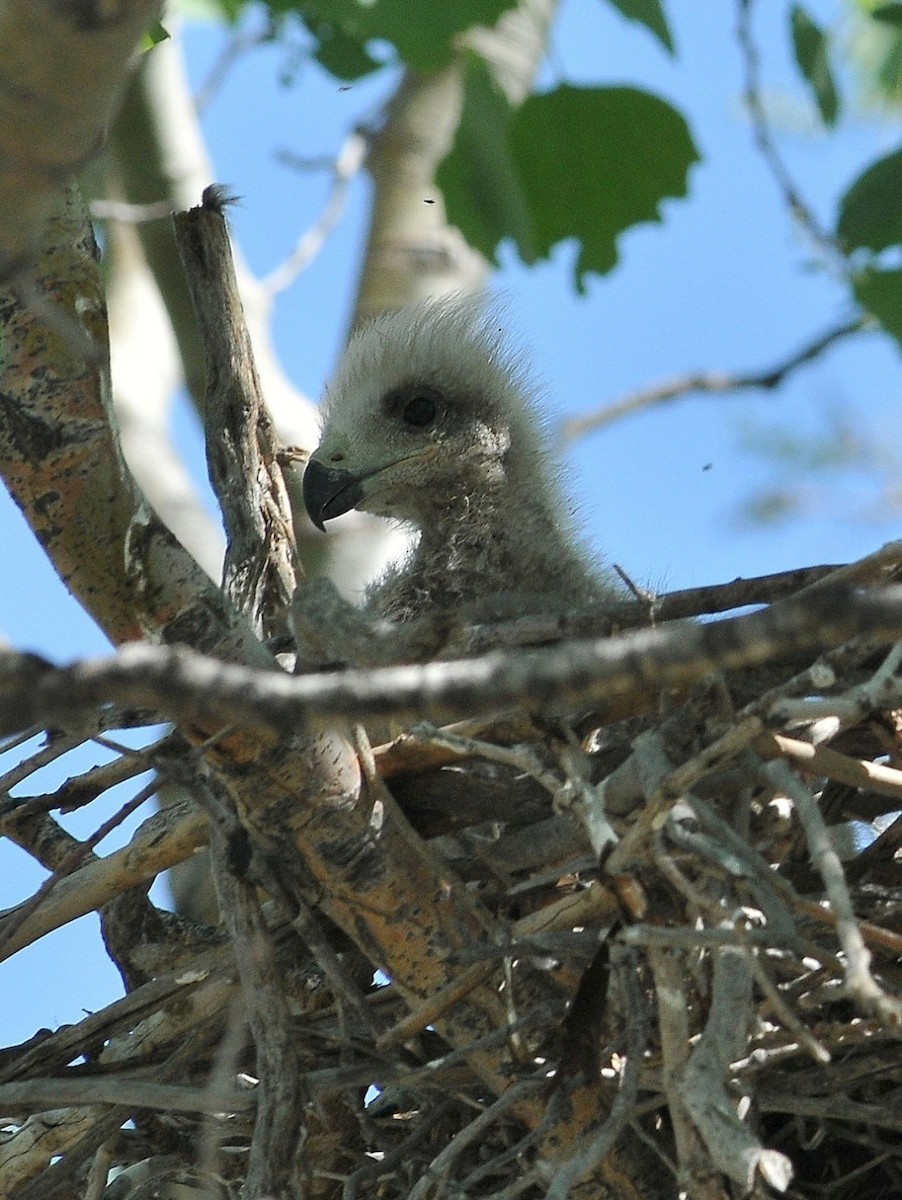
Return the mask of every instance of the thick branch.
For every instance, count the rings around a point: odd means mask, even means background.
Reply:
[[[229,626],[224,598],[146,505],[122,464],[109,405],[110,388],[105,307],[96,244],[76,192],[70,193],[52,217],[34,275],[42,307],[20,302],[14,293],[0,293],[0,319],[4,328],[4,355],[0,365],[0,384],[7,416],[0,424],[0,474],[62,579],[115,643],[149,635],[214,649]],[[231,631],[233,650],[244,661],[266,662],[268,657],[247,627],[242,633],[236,623]],[[49,310],[80,335],[74,338],[52,328]]]
[[[276,454],[276,434],[264,404],[234,270],[221,190],[211,186],[204,191],[203,204],[174,216],[176,235],[204,342],[208,375],[204,408],[208,469],[223,512],[228,538],[224,572],[224,589],[239,610],[247,614],[262,637],[272,637],[297,585],[290,505]]]

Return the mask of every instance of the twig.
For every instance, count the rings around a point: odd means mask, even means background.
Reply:
[[[169,806],[165,812],[156,813],[145,821],[125,848],[87,864],[58,882],[37,908],[33,909],[14,932],[6,923],[15,921],[19,908],[5,915],[0,925],[0,939],[3,943],[1,961],[49,932],[98,908],[130,887],[152,880],[156,875],[188,857],[195,848],[206,844],[209,834],[207,818],[192,805]]]
[[[707,1024],[692,1051],[682,1075],[682,1099],[710,1155],[714,1166],[749,1192],[759,1176],[778,1191],[785,1191],[792,1176],[792,1164],[784,1154],[763,1147],[749,1127],[740,1120],[724,1083],[731,1065],[744,1048],[752,1010],[752,973],[747,952],[725,946],[714,954],[711,989],[711,1000]]]
[[[50,1036],[40,1038],[31,1048],[16,1053],[7,1063],[5,1054],[0,1070],[0,1082],[10,1082],[39,1073],[50,1074],[78,1056],[84,1047],[114,1040],[116,1035],[133,1028],[149,1015],[162,1008],[185,1008],[189,1003],[187,999],[212,973],[207,959],[191,971],[179,970],[162,975],[142,985],[127,995],[110,1003],[101,1011],[89,1014],[76,1024],[63,1026]]]
[[[483,1200],[513,1200],[523,1192],[537,1188],[541,1189],[543,1182],[541,1171],[537,1167],[523,1172],[507,1186],[496,1192],[481,1195]]]
[[[114,1163],[114,1155],[115,1139],[111,1138],[98,1148],[92,1161],[85,1184],[84,1200],[102,1200],[110,1174],[110,1170]]]
[[[432,1024],[445,1012],[466,996],[495,973],[497,965],[492,961],[480,963],[463,971],[442,989],[431,996],[378,1038],[376,1049],[383,1053],[392,1046],[402,1044]]]
[[[835,851],[821,813],[808,788],[801,783],[785,762],[779,761],[768,765],[764,770],[776,786],[794,801],[805,833],[812,861],[822,878],[836,919],[837,934],[845,955],[845,985],[850,998],[867,1013],[875,1015],[892,1027],[902,1026],[902,1003],[896,998],[889,996],[877,983],[870,971],[871,956],[855,915],[840,859]]]
[[[212,100],[216,92],[224,83],[228,73],[241,55],[266,41],[270,35],[267,29],[238,31],[228,41],[215,61],[195,94],[194,104],[198,114],[202,113]]]
[[[902,771],[877,763],[855,759],[824,746],[817,746],[778,734],[766,734],[755,741],[755,749],[767,758],[781,756],[791,759],[808,775],[821,776],[858,788],[865,788],[902,802]],[[899,683],[899,695],[902,700],[902,682]]]
[[[244,832],[223,788],[208,787],[197,780],[191,790],[211,818],[211,859],[219,904],[232,943],[239,974],[246,1017],[256,1049],[256,1070],[260,1081],[257,1118],[249,1157],[245,1187],[249,1195],[285,1194],[294,1173],[294,1160],[301,1135],[304,1103],[299,1048],[293,1032],[287,989],[254,884],[235,861],[234,838]]]
[[[49,895],[67,878],[71,878],[79,864],[93,855],[93,848],[157,793],[161,784],[159,779],[154,779],[123,805],[91,835],[83,841],[79,841],[50,877],[44,881],[35,893],[24,903],[7,916],[0,927],[0,958],[7,956],[5,948],[15,933],[46,901]]]
[[[751,716],[728,728],[724,734],[705,746],[689,760],[675,768],[668,757],[661,732],[652,730],[635,738],[633,754],[603,781],[600,790],[606,809],[615,813],[629,812],[644,800],[638,818],[607,860],[606,868],[611,874],[631,870],[636,856],[644,854],[649,838],[661,822],[661,815],[671,809],[676,801],[687,794],[713,768],[746,748],[763,729],[760,718]]]
[[[788,210],[806,232],[814,245],[828,262],[845,274],[845,266],[835,241],[820,225],[809,206],[803,199],[774,143],[760,90],[759,55],[752,33],[751,25],[754,0],[738,0],[737,38],[745,65],[745,79],[744,98],[751,118],[755,143],[775,180]]]
[[[512,1085],[508,1090],[462,1130],[458,1132],[448,1145],[433,1159],[409,1194],[409,1200],[423,1200],[433,1186],[442,1187],[454,1161],[475,1141],[482,1138],[486,1130],[506,1111],[523,1098],[544,1084],[544,1079],[532,1078]]]
[[[653,977],[661,1044],[663,1091],[673,1126],[676,1152],[681,1174],[688,1177],[693,1171],[693,1165],[702,1159],[699,1135],[690,1118],[683,1100],[681,1083],[689,1053],[691,1042],[685,956],[652,944],[647,955]]]
[[[332,182],[327,200],[318,220],[300,237],[288,258],[265,277],[260,283],[265,295],[273,298],[288,287],[313,261],[336,226],[344,210],[349,184],[361,169],[366,153],[366,140],[360,132],[354,131],[347,137],[332,166]]]
[[[865,328],[868,319],[860,317],[836,326],[816,336],[801,348],[770,367],[751,372],[729,372],[705,371],[691,372],[639,390],[583,416],[567,418],[562,427],[562,439],[567,443],[634,413],[698,393],[719,394],[752,390],[773,390],[782,384],[789,375],[816,358],[833,344]]]
[[[224,1032],[218,1041],[204,1089],[213,1095],[227,1093],[236,1077],[241,1056],[247,1037],[247,1027],[240,993],[236,988],[236,993],[228,1011]],[[196,1140],[196,1164],[202,1175],[209,1178],[220,1172],[222,1162],[222,1145],[227,1127],[221,1118],[224,1110],[209,1108]],[[247,1096],[249,1089],[247,1083],[240,1094]],[[256,1104],[256,1096],[251,1092],[253,1099]]]
[[[435,1105],[418,1120],[411,1133],[396,1146],[375,1161],[369,1161],[350,1175],[345,1181],[342,1193],[342,1200],[355,1200],[361,1184],[386,1174],[396,1166],[409,1160],[412,1151],[422,1144],[436,1126],[440,1124],[456,1107],[455,1101],[446,1100]]]
[[[239,1112],[253,1108],[256,1102],[255,1093],[228,1088],[191,1087],[131,1078],[82,1078],[76,1079],[37,1079],[0,1084],[0,1103],[5,1113],[14,1113],[33,1108],[57,1108],[101,1104],[113,1104],[127,1109],[140,1108],[189,1113]]]
[[[902,657],[902,642],[898,642],[890,651],[880,666],[866,682],[855,686],[834,697],[825,698],[803,697],[799,698],[779,697],[769,705],[769,714],[772,720],[781,722],[815,722],[832,717],[836,719],[830,732],[831,737],[841,729],[865,720],[871,713],[902,704],[902,682],[897,675]],[[818,739],[812,738],[816,745]]]
[[[789,1114],[795,1119],[804,1116],[810,1116],[823,1123],[843,1121],[871,1128],[887,1129],[897,1134],[902,1133],[902,1121],[895,1106],[887,1103],[866,1103],[849,1099],[840,1095],[810,1096],[801,1095],[797,1090],[783,1091],[779,1087],[764,1085],[756,1094],[756,1107],[762,1112],[776,1112]]]
[[[771,604],[790,597],[813,583],[827,579],[842,568],[836,564],[802,568],[748,579],[737,578],[729,583],[674,591],[639,602],[610,603],[560,615],[533,615],[498,624],[478,626],[466,631],[460,643],[469,655],[506,646],[540,645],[569,638],[600,636],[667,621],[720,613],[743,607]],[[896,555],[902,561],[902,554],[897,546]]]
[[[818,1064],[825,1065],[831,1061],[830,1053],[808,1030],[802,1021],[783,998],[767,972],[760,956],[756,954],[750,954],[749,959],[756,982],[763,993],[774,1014],[778,1019]]]
[[[174,206],[167,200],[142,204],[106,199],[98,199],[91,202],[89,208],[92,218],[99,220],[115,221],[126,224],[135,225],[168,218],[172,216]]]

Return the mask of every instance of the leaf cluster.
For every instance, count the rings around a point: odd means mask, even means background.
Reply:
[[[474,247],[495,263],[502,243],[511,242],[524,263],[547,258],[561,241],[574,241],[574,283],[582,291],[588,274],[605,274],[618,263],[617,237],[638,223],[661,220],[661,204],[688,194],[690,168],[702,160],[685,116],[666,100],[630,86],[575,86],[562,81],[512,106],[485,61],[466,46],[466,31],[477,24],[491,26],[513,8],[511,0],[456,0],[439,6],[406,4],[401,0],[267,0],[265,7],[277,39],[288,21],[300,23],[309,39],[309,54],[338,80],[347,83],[392,64],[420,74],[434,71],[465,55],[463,114],[454,143],[437,176],[451,220]],[[839,198],[834,221],[821,233],[822,265],[842,275],[852,303],[902,342],[902,271],[898,264],[902,236],[897,199],[902,185],[902,151],[894,151],[863,170]],[[824,130],[834,131],[845,107],[836,67],[836,34],[820,24],[802,2],[788,7],[787,38]],[[643,27],[670,56],[678,54],[662,0],[607,0],[622,17]],[[863,20],[895,37],[901,23],[898,4],[860,4]],[[249,8],[249,0],[211,0],[207,7],[236,24]],[[786,195],[792,215],[807,219],[795,195]]]

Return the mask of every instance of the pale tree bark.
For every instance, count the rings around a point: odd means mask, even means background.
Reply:
[[[0,232],[0,277],[8,281],[26,266],[41,242],[44,224],[55,203],[61,186],[98,151],[124,84],[127,70],[136,53],[140,37],[161,11],[161,0],[120,0],[116,3],[92,2],[73,4],[63,0],[5,0],[0,6]]]
[[[169,437],[169,415],[177,387],[184,384],[200,413],[204,389],[204,352],[167,217],[153,221],[110,220],[109,293],[114,395],[127,460],[156,511],[213,576],[219,575],[223,546],[221,530],[210,518]],[[171,23],[172,38],[156,47],[132,82],[111,139],[111,171],[107,182],[114,218],[116,202],[180,211],[199,203],[204,187],[216,181],[215,169],[204,142],[183,59],[176,20]],[[284,372],[270,333],[273,299],[268,289],[250,272],[236,247],[236,273],[266,401],[283,444],[309,449],[317,444],[316,406]],[[302,509],[296,508],[296,530],[302,555],[313,567],[326,568],[346,594],[354,595],[384,560],[403,549],[404,539],[373,518],[355,513],[326,539],[306,522]]]
[[[387,110],[385,124],[374,139],[367,165],[374,184],[374,199],[366,251],[352,324],[356,326],[379,312],[442,294],[480,292],[486,285],[491,267],[447,221],[442,197],[434,182],[437,169],[453,144],[463,101],[463,62],[458,57],[430,76],[407,72]],[[556,0],[525,0],[505,14],[494,29],[480,27],[467,33],[461,42],[483,56],[508,100],[516,106],[528,96],[545,49]]]

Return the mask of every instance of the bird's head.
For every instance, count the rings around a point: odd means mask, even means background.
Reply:
[[[502,484],[517,467],[519,453],[528,446],[533,460],[542,453],[525,377],[502,345],[496,321],[474,301],[456,299],[426,303],[382,315],[354,336],[325,394],[321,442],[306,467],[303,488],[306,507],[313,523],[322,530],[324,522],[354,508],[424,526],[435,513],[463,508]]]

